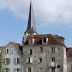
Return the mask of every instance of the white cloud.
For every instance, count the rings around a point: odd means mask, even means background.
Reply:
[[[32,0],[33,4],[33,6],[35,18],[37,20],[49,22],[64,22],[64,24],[67,24],[72,21],[72,0]],[[11,11],[14,15],[15,16],[19,17],[23,19],[27,19],[28,15],[29,6],[30,0],[0,0],[0,10],[9,9],[7,10]]]

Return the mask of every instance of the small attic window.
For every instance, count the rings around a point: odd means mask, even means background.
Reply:
[[[42,40],[42,44],[47,44],[48,42],[48,38],[47,37],[43,37]]]
[[[43,38],[43,42],[46,43],[46,38]]]
[[[32,44],[32,38],[29,39],[29,44]]]
[[[29,45],[32,45],[33,43],[33,38],[30,38],[28,42]]]

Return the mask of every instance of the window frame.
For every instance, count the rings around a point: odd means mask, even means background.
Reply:
[[[42,62],[42,58],[39,58],[40,62],[41,64]]]
[[[9,49],[7,47],[6,52],[7,55],[9,53]]]
[[[28,67],[28,72],[31,72],[31,67]]]
[[[11,48],[11,54],[15,53],[14,52],[14,48]]]
[[[51,60],[53,62],[55,62],[55,57],[52,57]]]
[[[40,52],[43,52],[43,47],[40,47]]]
[[[51,70],[53,72],[55,72],[55,67],[52,67]]]
[[[51,47],[51,52],[56,52],[56,48],[55,47]]]
[[[34,50],[30,49],[30,55],[32,55],[33,51]]]

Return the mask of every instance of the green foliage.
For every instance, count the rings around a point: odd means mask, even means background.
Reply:
[[[5,59],[3,57],[2,53],[0,53],[0,72],[5,72],[6,67],[5,63]]]

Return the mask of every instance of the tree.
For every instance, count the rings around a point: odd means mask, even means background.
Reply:
[[[0,72],[5,72],[6,67],[5,62],[5,57],[4,59],[1,51],[0,52]]]

